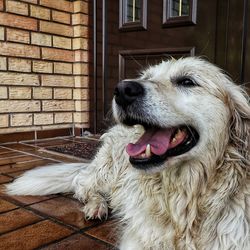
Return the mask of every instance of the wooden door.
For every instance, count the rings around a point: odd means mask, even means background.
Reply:
[[[100,13],[96,15],[99,22],[99,30],[97,26],[97,49],[99,52],[97,67],[97,108],[96,113],[98,130],[102,129],[106,124],[110,124],[111,119],[110,111],[114,87],[121,79],[137,77],[141,69],[148,65],[156,63],[171,56],[178,57],[191,55],[202,56],[224,68],[230,71],[233,77],[239,80],[242,76],[243,69],[249,61],[243,62],[242,57],[237,53],[243,51],[244,44],[242,43],[243,25],[246,21],[243,13],[246,7],[245,1],[221,0],[107,0],[96,6]]]

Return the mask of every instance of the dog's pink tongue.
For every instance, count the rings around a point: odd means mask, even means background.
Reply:
[[[151,129],[153,130],[146,130],[146,131],[143,135],[135,144],[131,143],[128,144],[126,148],[127,153],[132,157],[139,155],[145,151],[146,149],[147,144],[151,144],[151,152],[156,155],[161,155],[165,153],[168,149],[169,146],[172,133],[172,129],[163,129],[155,130]]]

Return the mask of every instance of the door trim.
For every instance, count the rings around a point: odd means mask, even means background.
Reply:
[[[146,56],[144,57],[151,55],[162,55],[166,54],[168,56],[176,55],[185,56],[194,56],[195,54],[195,47],[181,47],[177,48],[166,48],[148,49],[128,50],[123,50],[119,51],[119,80],[121,80],[125,78],[125,60],[132,57],[134,59],[139,56]]]

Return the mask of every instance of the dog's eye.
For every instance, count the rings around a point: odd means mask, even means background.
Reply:
[[[191,87],[198,86],[192,79],[188,78],[183,78],[179,79],[175,82],[177,82],[177,85],[185,87]]]

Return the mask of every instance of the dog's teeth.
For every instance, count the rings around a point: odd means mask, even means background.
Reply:
[[[177,141],[175,140],[182,138],[185,133],[185,131],[183,131],[179,129],[178,128],[177,132],[174,137],[172,141],[175,142]]]
[[[174,143],[178,140],[175,138],[173,138],[172,141]]]
[[[151,148],[150,144],[147,144],[145,152],[146,157],[149,158],[151,157],[152,153],[151,152]]]
[[[176,132],[175,138],[179,138],[183,132],[179,129],[178,128],[177,134]]]

